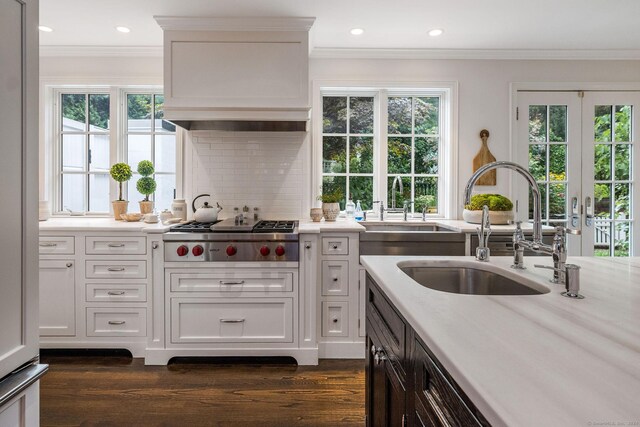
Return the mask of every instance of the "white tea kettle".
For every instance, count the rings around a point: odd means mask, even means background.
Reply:
[[[204,202],[202,206],[196,209],[196,200],[201,197],[210,197],[210,194],[201,194],[194,198],[192,203],[192,207],[194,214],[194,220],[198,222],[212,222],[217,221],[217,217],[222,208],[217,202],[215,207],[211,206],[208,202]]]

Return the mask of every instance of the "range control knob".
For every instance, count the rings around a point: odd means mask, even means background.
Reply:
[[[186,245],[182,245],[177,248],[177,252],[178,256],[182,257],[188,255],[189,251],[189,249]]]
[[[234,256],[237,252],[236,246],[230,245],[228,247],[227,245],[226,252],[227,256]]]
[[[202,246],[201,245],[197,245],[192,248],[192,254],[195,256],[201,256],[204,252],[204,250]]]
[[[278,245],[275,250],[275,254],[278,256],[283,256],[285,253],[285,249],[282,245]]]
[[[270,254],[270,248],[267,246],[262,246],[260,249],[260,253],[261,255],[266,257],[267,256]]]

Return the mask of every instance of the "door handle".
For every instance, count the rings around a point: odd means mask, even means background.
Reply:
[[[592,227],[594,222],[594,212],[593,214],[594,209],[592,203],[592,199],[589,195],[585,199],[585,225],[588,227]]]
[[[571,227],[575,228],[578,227],[579,223],[578,204],[578,197],[573,197],[571,203]]]

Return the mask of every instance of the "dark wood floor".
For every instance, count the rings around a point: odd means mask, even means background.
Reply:
[[[339,426],[362,426],[364,422],[364,360],[322,360],[318,366],[298,366],[292,363],[219,362],[182,360],[167,367],[145,366],[141,359],[132,359],[124,355],[74,355],[43,352],[41,362],[50,364],[50,369],[41,382],[41,426]]]

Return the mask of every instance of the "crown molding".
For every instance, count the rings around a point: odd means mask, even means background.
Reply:
[[[163,30],[190,31],[302,31],[309,31],[315,21],[315,17],[194,17],[172,16],[154,16],[154,18]]]
[[[511,49],[388,49],[366,48],[314,48],[311,53],[310,58],[345,59],[431,59],[435,60],[454,59],[499,60],[640,60],[640,49],[580,50],[549,50]]]
[[[163,46],[88,46],[72,45],[68,46],[48,45],[40,45],[40,56],[43,57],[163,57]]]

